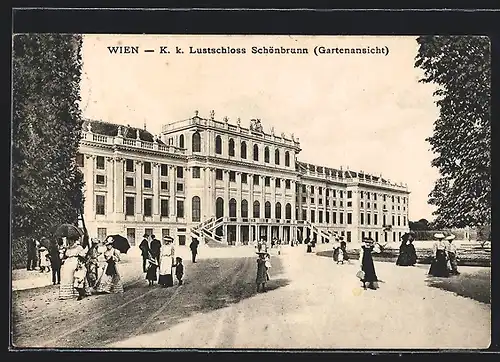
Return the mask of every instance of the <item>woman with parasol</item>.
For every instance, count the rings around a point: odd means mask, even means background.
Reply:
[[[120,251],[114,247],[114,240],[113,236],[108,236],[105,243],[106,249],[104,253],[104,257],[106,262],[104,269],[97,283],[96,291],[99,293],[108,293],[106,294],[115,293],[123,293],[123,286],[117,265],[120,260]]]
[[[372,253],[377,245],[372,239],[368,238],[363,238],[362,240],[360,254],[360,271],[356,274],[363,284],[363,288],[366,289],[366,284],[368,283],[370,289],[377,289],[378,285],[378,279],[376,274],[373,260]]]

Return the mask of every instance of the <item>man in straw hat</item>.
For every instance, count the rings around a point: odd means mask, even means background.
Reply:
[[[451,274],[454,275],[459,275],[458,269],[457,258],[457,249],[456,244],[452,242],[456,237],[455,235],[451,234],[444,239],[448,241],[447,250],[448,259],[450,263]]]

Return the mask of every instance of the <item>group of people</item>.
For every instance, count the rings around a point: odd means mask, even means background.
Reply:
[[[440,232],[433,235],[436,239],[433,245],[433,259],[428,274],[437,277],[448,277],[451,275],[459,275],[458,268],[457,248],[453,241],[455,239],[455,235],[450,235],[446,236]]]
[[[414,238],[411,233],[405,233],[401,238],[401,244],[399,250],[399,255],[395,265],[402,266],[414,266],[417,261],[417,256],[415,248],[413,244]]]
[[[173,278],[175,274],[179,286],[183,284],[184,268],[182,257],[175,256],[175,249],[172,238],[168,236],[163,237],[163,244],[153,235],[144,234],[143,239],[139,246],[143,260],[143,270],[146,274],[146,278],[152,287],[156,281],[161,287],[169,287],[174,285]],[[193,240],[191,247],[193,258],[193,262],[195,262],[197,251],[197,241]],[[159,275],[156,274],[159,269]]]

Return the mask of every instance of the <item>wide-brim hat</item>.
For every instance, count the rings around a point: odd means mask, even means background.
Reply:
[[[434,236],[434,238],[439,239],[441,239],[445,238],[445,235],[441,233],[435,233]]]
[[[457,237],[456,236],[452,234],[448,236],[444,239],[449,240],[453,240]]]
[[[109,238],[105,241],[104,245],[112,245],[114,242],[115,241],[111,238]]]
[[[264,255],[269,253],[266,251],[257,251],[256,254],[264,254]]]
[[[164,238],[163,236],[163,241],[170,243],[171,243],[175,240],[173,238],[169,236],[165,236]]]
[[[150,236],[148,234],[144,234],[143,237],[146,238]]]

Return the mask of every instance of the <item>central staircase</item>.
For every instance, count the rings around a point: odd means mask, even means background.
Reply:
[[[191,237],[198,239],[200,242],[204,240],[204,245],[211,247],[229,247],[229,245],[225,242],[224,238],[216,234],[216,229],[224,224],[224,219],[225,218],[221,217],[217,219],[214,217],[212,217],[192,228],[191,229]]]

